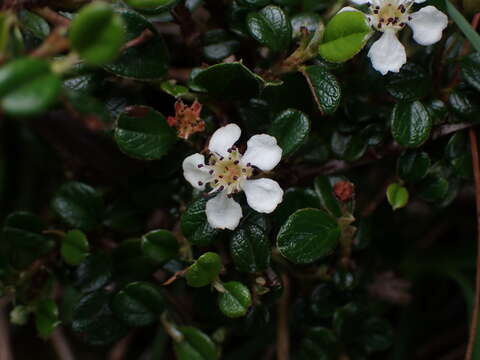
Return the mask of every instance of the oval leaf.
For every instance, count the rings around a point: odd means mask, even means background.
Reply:
[[[222,266],[221,264],[221,260],[218,254],[211,252],[207,252],[198,258],[187,270],[185,274],[185,277],[188,285],[194,287],[202,287],[208,285],[217,278],[220,272]]]
[[[317,65],[305,67],[302,72],[306,79],[319,110],[323,113],[328,114],[333,114],[337,109],[340,103],[341,95],[341,88],[339,83],[335,76],[330,73],[325,67]]]
[[[232,236],[230,243],[230,251],[236,268],[240,271],[253,273],[265,270],[269,265],[271,256],[270,243],[263,229],[257,225],[249,224],[236,230]]]
[[[177,241],[174,235],[170,232],[166,230],[155,230],[145,234],[142,238],[142,249],[145,255],[146,255],[153,260],[159,262],[164,262],[169,260],[173,258],[178,255],[179,246]]]
[[[178,327],[178,329],[183,336],[183,341],[173,343],[176,356],[178,360],[214,360],[218,359],[218,354],[214,343],[208,336],[201,331],[193,327],[187,326]]]
[[[246,286],[241,283],[234,281],[223,283],[224,291],[219,294],[218,303],[219,307],[223,314],[228,317],[233,318],[245,316],[248,310],[252,303],[251,295],[249,290]]]
[[[405,103],[399,103],[394,107],[391,119],[391,129],[393,137],[399,144],[408,147],[417,147],[424,143],[429,138],[432,126],[432,120],[428,112],[422,103],[418,101]]]
[[[207,220],[205,209],[207,200],[202,198],[192,203],[182,215],[181,220],[181,226],[182,232],[189,241],[191,243],[195,245],[202,246],[210,244],[220,234],[221,230],[211,227]]]
[[[386,194],[387,196],[388,201],[392,207],[393,210],[396,210],[406,206],[408,202],[409,196],[408,190],[404,187],[398,184],[394,183],[388,186]]]
[[[77,265],[81,263],[86,257],[89,253],[89,245],[88,240],[86,236],[82,231],[78,230],[70,230],[66,235],[62,242],[61,249],[61,253],[63,258],[67,264],[72,265]]]
[[[310,131],[310,122],[308,116],[302,112],[294,109],[287,109],[279,114],[274,120],[271,125],[268,133],[276,138],[280,147],[283,149],[283,156],[287,156],[295,152],[306,140]]]

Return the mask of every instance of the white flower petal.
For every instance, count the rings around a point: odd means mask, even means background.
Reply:
[[[426,1],[427,0],[414,0],[415,3],[422,3]]]
[[[205,165],[205,159],[203,155],[196,153],[184,159],[182,166],[183,168],[183,173],[185,178],[191,185],[197,189],[201,190],[205,190],[205,184],[213,180],[213,176],[209,174],[210,168],[209,166]],[[198,165],[204,165],[199,168]]]
[[[282,202],[283,196],[283,191],[277,182],[273,180],[265,178],[254,180],[247,180],[243,185],[243,189],[246,195],[247,201],[251,208],[258,212],[265,213],[270,213],[274,211],[278,204]]]
[[[212,152],[224,157],[228,156],[228,152],[227,150],[231,148],[240,137],[241,133],[241,130],[238,125],[234,124],[229,124],[223,127],[222,127],[215,131],[210,140],[209,145],[209,150]]]
[[[358,5],[363,5],[368,3],[369,2],[371,1],[369,0],[350,0],[350,2],[351,2]]]
[[[279,162],[282,156],[282,149],[277,144],[275,137],[264,134],[252,136],[247,143],[247,149],[240,162],[245,165],[249,163],[264,171],[272,170]]]
[[[229,199],[223,191],[215,197],[209,200],[206,205],[206,211],[207,219],[209,223],[213,228],[226,229],[234,230],[238,225],[242,216],[242,211],[241,207],[237,202],[230,198]]]
[[[339,10],[337,14],[348,11],[358,12],[362,12],[360,11],[359,10],[349,6],[345,7],[344,7],[340,10]]]
[[[401,67],[406,63],[406,53],[404,47],[397,38],[395,31],[391,30],[386,30],[383,34],[380,39],[375,42],[371,47],[368,54],[371,60],[373,67],[383,75],[387,74],[389,72],[399,72]]]
[[[437,42],[441,39],[443,30],[448,26],[448,17],[442,12],[433,6],[426,6],[411,15],[411,19],[408,24],[412,28],[414,40],[421,45],[431,45]]]

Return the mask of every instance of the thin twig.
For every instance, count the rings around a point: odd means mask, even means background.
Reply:
[[[69,49],[70,45],[69,40],[65,36],[67,28],[64,26],[60,26],[55,28],[40,46],[33,51],[30,55],[34,57],[38,57],[43,58],[59,54]]]
[[[131,333],[122,339],[114,345],[108,355],[108,360],[121,360],[126,359],[126,355],[128,348],[133,340],[134,332],[131,332]]]
[[[194,47],[194,45],[198,45],[199,36],[201,35],[197,28],[196,24],[192,17],[190,10],[186,6],[184,2],[181,2],[170,11],[172,15],[180,27],[185,40],[185,44],[190,47]]]
[[[43,18],[48,22],[53,25],[58,26],[69,26],[71,20],[59,14],[53,10],[47,7],[43,7],[45,8],[34,8],[30,10]]]
[[[154,33],[149,29],[145,29],[139,36],[133,39],[128,42],[122,47],[122,51],[129,48],[133,47],[138,46],[146,42],[154,36]]]
[[[474,172],[476,205],[477,225],[477,254],[476,277],[476,286],[474,306],[472,315],[469,340],[465,360],[471,360],[476,338],[478,326],[479,307],[480,299],[480,162],[477,141],[477,137],[474,129],[470,129],[469,133],[471,148],[473,168]]]
[[[75,358],[67,340],[63,331],[59,326],[53,333],[50,339],[57,355],[60,360],[74,360]]]
[[[276,360],[289,360],[289,350],[290,346],[289,341],[289,308],[290,286],[290,281],[287,275],[284,272],[282,275],[283,291],[282,296],[278,304],[277,309],[277,351]]]

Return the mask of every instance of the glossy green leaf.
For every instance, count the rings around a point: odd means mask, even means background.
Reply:
[[[434,172],[429,174],[420,182],[419,187],[419,191],[418,195],[423,199],[430,202],[439,202],[443,200],[447,196],[449,188],[449,183],[447,179],[439,174]]]
[[[145,41],[138,45],[129,47],[123,50],[115,62],[107,64],[103,67],[118,76],[140,80],[154,80],[163,77],[167,72],[169,61],[169,57],[168,50],[161,36],[151,22],[138,13],[129,9],[125,8],[117,10],[121,16],[126,27],[126,41],[128,42],[139,37],[147,30],[150,32]]]
[[[164,262],[169,260],[177,256],[179,251],[179,245],[174,235],[170,232],[166,230],[155,230],[145,234],[142,238],[142,249],[145,255],[157,262]]]
[[[223,287],[225,291],[220,293],[218,299],[218,303],[219,307],[223,314],[228,317],[233,318],[245,316],[248,310],[252,303],[251,295],[249,290],[246,286],[239,282],[233,281],[229,282],[225,283],[224,282]]]
[[[334,16],[326,26],[323,41],[319,48],[319,52],[322,57],[328,61],[333,62],[344,62],[350,59],[360,52],[365,45],[371,31],[370,27],[364,14],[360,12],[352,11],[344,11]]]
[[[50,32],[50,28],[46,20],[34,13],[26,10],[23,10],[18,13],[18,19],[23,29],[30,31],[33,35],[40,39],[44,39],[48,36]]]
[[[102,219],[104,211],[104,206],[101,194],[91,187],[82,183],[72,181],[62,185],[53,198],[51,205],[53,209],[62,220],[69,225],[86,231],[91,230],[98,226]]]
[[[88,240],[86,236],[82,231],[78,230],[70,230],[66,235],[64,239],[62,240],[61,251],[62,256],[66,263],[70,265],[79,265],[89,254],[89,245]]]
[[[190,243],[199,246],[205,246],[211,243],[220,234],[221,230],[213,228],[209,224],[205,213],[206,199],[200,198],[191,204],[182,215],[181,220],[181,228],[183,233]]]
[[[463,58],[461,63],[463,76],[468,83],[473,87],[479,91],[480,91],[480,52],[475,52]]]
[[[368,146],[368,142],[365,138],[361,133],[349,134],[345,134],[338,132],[334,132],[330,140],[331,149],[334,154],[340,159],[352,162],[357,160],[361,158],[365,153]]]
[[[340,235],[340,229],[336,221],[324,211],[316,209],[300,209],[290,216],[280,230],[277,236],[277,246],[281,254],[292,262],[300,264],[310,263],[327,256],[332,252],[337,245]]]
[[[421,145],[429,138],[432,127],[432,120],[424,105],[418,101],[413,102],[404,102],[396,104],[393,110],[391,118],[391,129],[393,137],[400,145],[407,147],[417,147]]]
[[[240,47],[240,42],[231,34],[221,29],[215,29],[209,31],[204,34],[203,39],[203,46],[202,50],[204,58],[208,61],[213,62],[219,62],[229,56],[234,54]]]
[[[280,228],[280,227],[288,218],[291,214],[300,209],[307,208],[316,208],[320,206],[320,203],[314,191],[310,189],[306,188],[289,188],[284,192],[283,201],[277,208],[273,214],[272,220],[276,228]]]
[[[168,152],[175,143],[177,139],[176,130],[168,125],[163,115],[151,108],[144,106],[136,106],[128,108],[119,116],[114,136],[115,140],[121,151],[133,157],[146,160],[160,159]]]
[[[88,343],[94,345],[102,345],[111,344],[127,334],[128,330],[127,326],[115,316],[110,307],[111,295],[104,291],[96,291],[82,297],[77,304],[74,309],[72,325],[72,329],[76,332],[82,332],[82,338]]]
[[[247,223],[236,229],[233,234],[230,243],[230,252],[235,266],[239,271],[252,273],[265,270],[270,265],[271,250],[269,240],[264,230],[260,227],[256,225]]]
[[[31,116],[36,115],[45,111],[54,104],[58,97],[61,85],[61,81],[59,77],[52,72],[48,62],[44,60],[32,58],[23,58],[10,62],[0,68],[0,108],[6,113],[13,116]]]
[[[241,63],[237,62],[231,63],[224,63],[211,66],[197,73],[193,79],[195,86],[202,88],[212,96],[223,99],[245,99],[258,96],[265,85],[264,80],[251,71]]]
[[[408,204],[409,196],[408,190],[404,187],[396,183],[393,183],[388,186],[386,193],[388,201],[392,207],[393,211],[404,207]]]
[[[330,115],[336,111],[340,103],[341,97],[341,88],[339,83],[335,76],[330,73],[324,66],[316,65],[304,67],[303,73],[306,79],[316,103],[321,112]]]
[[[147,14],[156,14],[164,12],[174,7],[180,0],[125,0],[125,3],[134,9],[140,12]]]
[[[194,287],[202,287],[208,285],[217,278],[220,272],[222,266],[220,258],[218,254],[211,252],[207,252],[198,258],[187,270],[185,274],[185,277],[188,285]]]
[[[332,216],[337,217],[342,217],[342,211],[339,203],[333,191],[333,187],[332,182],[330,178],[326,176],[319,176],[315,178],[314,185],[315,191],[324,209],[329,212]]]
[[[401,178],[407,182],[414,183],[419,181],[425,177],[431,164],[430,158],[428,154],[424,152],[410,151],[406,151],[399,157],[398,162],[398,173]]]
[[[295,152],[306,140],[310,131],[310,121],[307,115],[300,111],[293,109],[287,109],[276,116],[271,125],[268,133],[276,138],[279,145],[283,151],[283,156],[288,156]]]
[[[35,314],[35,322],[37,331],[39,335],[43,338],[48,338],[60,323],[59,318],[59,314],[57,306],[55,302],[51,299],[43,299],[36,303]]]
[[[265,6],[269,4],[270,2],[270,0],[237,0],[239,4],[243,6],[256,8]]]
[[[247,17],[247,25],[250,35],[263,45],[268,47],[274,51],[286,51],[290,44],[292,37],[292,30],[290,22],[287,16],[280,7],[269,5],[257,12],[250,13]]]
[[[177,328],[183,337],[183,340],[179,342],[174,342],[174,348],[176,356],[178,360],[217,360],[219,357],[214,343],[208,336],[201,331],[191,326],[182,326]]]
[[[168,94],[175,97],[179,97],[188,93],[188,88],[184,86],[180,85],[178,85],[173,81],[165,81],[160,84],[161,89]]]
[[[88,63],[95,65],[102,65],[112,61],[117,57],[125,39],[124,25],[120,16],[114,12],[113,7],[103,2],[95,2],[84,7],[73,20],[69,29],[69,38],[73,49]]]
[[[96,253],[88,256],[76,269],[76,277],[75,286],[84,292],[91,292],[99,289],[106,285],[111,278],[112,274],[112,265],[111,258],[109,255],[102,253]]]
[[[453,168],[457,176],[467,179],[471,179],[473,176],[472,159],[469,140],[465,132],[458,132],[452,135],[445,148],[445,156]]]
[[[480,114],[480,106],[476,100],[476,94],[472,92],[468,91],[463,91],[454,91],[450,93],[448,98],[448,102],[454,113],[455,113],[462,119],[468,121],[477,121]]]
[[[158,288],[149,282],[135,282],[129,284],[117,293],[114,297],[112,303],[112,309],[116,316],[131,326],[146,326],[156,321],[165,308],[165,301],[163,296]]]
[[[414,101],[426,96],[431,92],[431,79],[422,67],[419,66],[412,63],[408,63],[401,67],[400,73],[395,73],[387,77],[386,87],[389,93],[397,99],[403,101]]]

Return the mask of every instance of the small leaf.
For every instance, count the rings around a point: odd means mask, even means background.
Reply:
[[[155,286],[147,282],[134,282],[129,284],[115,295],[112,302],[112,309],[115,314],[126,323],[132,326],[146,326],[156,321],[165,308],[165,300],[159,289]]]
[[[394,139],[401,145],[408,147],[417,147],[421,145],[429,138],[432,126],[432,120],[428,112],[422,103],[416,100],[415,102],[399,103],[395,105],[391,118],[391,129]]]
[[[182,215],[181,220],[181,228],[184,235],[193,245],[204,246],[209,244],[220,234],[221,230],[212,228],[208,222],[205,211],[206,202],[207,200],[200,198],[191,204]]]
[[[443,176],[438,173],[432,172],[425,177],[419,184],[419,191],[418,195],[426,201],[431,202],[439,202],[443,200],[447,196],[449,189],[449,183],[447,179]]]
[[[23,58],[8,63],[0,68],[0,109],[12,116],[31,116],[36,115],[45,111],[57,101],[61,86],[61,80],[56,74],[52,73],[49,63],[45,60],[30,58]]]
[[[91,292],[101,288],[109,281],[112,275],[112,266],[111,257],[103,253],[96,253],[89,256],[80,264],[76,270],[76,277],[75,286],[79,288],[84,292]]]
[[[246,224],[236,229],[231,238],[230,245],[230,252],[236,268],[240,271],[252,273],[262,271],[268,267],[270,262],[271,252],[269,240],[263,229],[256,225],[252,224]]]
[[[299,264],[304,264],[313,262],[329,255],[337,245],[340,235],[340,229],[336,221],[324,211],[315,209],[301,209],[292,214],[281,228],[277,236],[277,246],[281,254],[292,262]]]
[[[461,63],[463,76],[468,83],[477,90],[480,91],[480,52],[477,52],[470,54],[464,58],[463,58]]]
[[[404,187],[398,184],[394,183],[388,186],[386,194],[387,196],[388,201],[392,207],[393,210],[396,210],[402,208],[406,206],[408,202],[409,196],[408,190]]]
[[[85,258],[89,253],[89,245],[88,240],[86,236],[82,231],[78,230],[70,230],[66,235],[64,239],[62,240],[61,251],[62,256],[66,263],[70,265],[79,265]]]
[[[417,100],[428,95],[431,90],[431,80],[423,68],[412,63],[408,63],[401,67],[400,73],[395,73],[389,76],[388,76],[386,88],[390,94],[399,100],[406,101],[410,101]]]
[[[44,39],[48,36],[50,32],[50,28],[48,24],[45,19],[34,13],[26,10],[21,10],[17,15],[23,29],[26,29],[39,39]]]
[[[202,50],[204,58],[208,61],[213,62],[218,62],[235,53],[239,49],[240,45],[239,41],[232,35],[225,31],[221,29],[214,29],[206,32],[203,38],[203,43],[204,45]]]
[[[322,113],[331,115],[336,111],[340,103],[341,95],[341,88],[339,83],[335,76],[330,73],[324,66],[316,65],[305,67],[302,72],[306,79],[310,88],[316,103]]]
[[[220,310],[228,317],[233,318],[245,316],[248,310],[252,303],[250,292],[248,288],[241,283],[235,281],[231,281],[223,284],[225,291],[219,294],[218,303]]]
[[[223,99],[246,99],[258,96],[265,85],[265,83],[262,78],[252,72],[242,64],[237,61],[232,63],[224,63],[211,66],[199,72],[194,76],[193,81],[196,87],[200,87],[206,91],[212,96]]]
[[[180,342],[174,342],[174,348],[176,356],[178,360],[218,360],[218,354],[214,343],[208,336],[201,331],[193,327],[187,326],[182,326],[177,328],[183,336],[183,340]]]
[[[72,21],[69,31],[69,38],[73,49],[88,63],[95,65],[102,65],[112,61],[118,54],[125,38],[124,25],[120,16],[116,14],[111,6],[103,2],[95,2],[84,7]]]
[[[352,162],[357,160],[361,158],[365,153],[368,146],[368,142],[361,133],[351,134],[345,134],[335,131],[331,137],[331,149],[335,156],[336,156],[340,159]]]
[[[424,152],[406,151],[399,157],[398,162],[398,173],[401,178],[407,182],[414,183],[419,181],[425,177],[431,164],[430,158],[428,154]]]
[[[310,122],[308,116],[302,112],[294,109],[288,109],[277,115],[277,116],[273,121],[268,132],[268,133],[276,138],[280,147],[283,149],[283,156],[288,156],[295,152],[306,140],[310,131]]]
[[[134,9],[140,12],[145,14],[152,15],[162,13],[174,7],[180,0],[125,0],[125,3]]]
[[[267,46],[274,51],[284,51],[288,49],[292,38],[292,30],[290,22],[283,10],[276,6],[269,5],[257,12],[250,13],[247,17],[247,25],[250,35],[263,45]]]
[[[104,208],[102,197],[95,189],[85,184],[77,182],[69,182],[62,185],[55,195],[52,201],[52,208],[64,222],[74,227],[87,231],[93,229],[99,225],[103,216]]]
[[[176,130],[168,125],[163,115],[153,109],[146,106],[135,106],[128,108],[119,116],[114,136],[118,146],[125,153],[130,156],[146,160],[160,159],[167,153],[177,140]]]
[[[55,302],[51,299],[44,299],[39,301],[36,305],[35,316],[35,322],[37,331],[39,335],[43,338],[48,338],[60,323],[59,318],[59,314],[57,306]]]
[[[333,185],[330,178],[326,176],[319,176],[314,180],[314,185],[315,191],[321,203],[323,208],[329,212],[332,216],[337,217],[341,217],[342,213],[340,205],[333,191]]]
[[[155,230],[145,234],[142,238],[142,249],[145,255],[146,255],[153,260],[160,263],[165,262],[177,256],[178,255],[179,247],[178,243],[174,235],[170,232],[166,230]]]
[[[360,52],[365,45],[369,37],[371,30],[365,15],[359,12],[353,11],[345,11],[335,15],[325,28],[324,39],[319,48],[319,52],[322,57],[328,61],[333,62],[344,62],[350,59]]]
[[[202,287],[208,285],[217,278],[220,272],[222,266],[220,258],[218,254],[211,252],[207,252],[198,258],[187,270],[185,274],[185,277],[188,285],[194,287]]]
[[[188,88],[184,86],[175,84],[175,82],[171,81],[165,81],[160,84],[161,89],[168,94],[175,97],[179,97],[188,93]]]
[[[300,209],[312,207],[317,208],[321,205],[314,191],[310,189],[306,188],[288,188],[284,193],[283,201],[277,208],[273,214],[273,222],[276,228],[279,228],[288,218],[292,213]]]
[[[122,51],[120,55],[115,62],[104,65],[104,68],[118,76],[142,80],[153,80],[162,78],[168,70],[169,58],[168,50],[161,36],[151,22],[137,12],[127,8],[123,8],[117,10],[121,16],[126,27],[126,41],[128,42],[139,37],[148,29],[149,32],[144,42],[136,46],[131,46]]]

